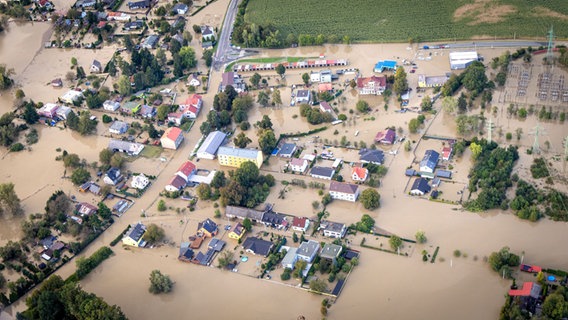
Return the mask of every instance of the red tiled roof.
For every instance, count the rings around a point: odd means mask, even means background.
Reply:
[[[352,174],[356,174],[358,177],[358,178],[362,180],[363,179],[366,177],[368,170],[366,168],[358,167],[353,167]]]
[[[185,186],[186,182],[183,178],[175,174],[169,182],[168,185],[174,186],[175,188],[180,189]]]
[[[330,83],[323,83],[318,85],[318,89],[320,92],[325,91],[331,91],[332,89],[332,84]]]
[[[534,283],[532,282],[526,282],[522,285],[524,286],[520,289],[511,289],[509,292],[509,296],[529,296],[531,293],[532,288]]]
[[[296,166],[303,166],[307,160],[303,159],[295,158],[293,158],[290,162],[291,165]]]
[[[377,83],[378,83],[380,87],[386,87],[386,77],[382,77],[372,76],[371,77],[359,78],[357,80],[357,86],[358,88],[362,88],[366,86],[369,82],[375,82],[375,87]]]
[[[186,161],[179,167],[178,172],[180,172],[184,174],[184,175],[188,177],[194,170],[195,172],[196,167],[192,162],[188,161]]]
[[[202,99],[202,97],[201,96],[197,94],[193,94],[193,95],[187,98],[184,103],[186,105],[193,106],[197,106]]]
[[[164,136],[173,141],[176,141],[179,136],[182,135],[182,130],[176,127],[171,127],[165,130]]]
[[[332,111],[332,109],[328,102],[324,101],[323,100],[320,104],[320,106],[321,106],[323,110],[327,111],[329,111],[327,110]]]
[[[293,220],[292,225],[293,227],[297,227],[304,228],[306,223],[307,218],[305,217],[300,218],[298,217],[294,217]]]

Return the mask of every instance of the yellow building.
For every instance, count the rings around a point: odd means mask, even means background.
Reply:
[[[250,161],[257,165],[258,168],[260,168],[263,162],[262,152],[258,150],[250,149],[244,149],[228,147],[220,147],[217,154],[217,157],[220,165],[224,166],[235,167],[240,167],[241,164],[247,161]]]
[[[241,239],[246,232],[246,230],[242,224],[241,223],[237,223],[228,235],[229,238],[237,240]]]
[[[146,228],[143,224],[139,223],[138,223],[130,228],[122,239],[123,244],[136,247],[143,247],[146,245],[146,241],[143,240],[143,236],[146,230]]]

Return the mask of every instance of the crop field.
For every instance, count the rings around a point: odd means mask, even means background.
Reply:
[[[250,0],[246,10],[246,21],[258,25],[274,24],[284,39],[291,33],[297,36],[301,34],[317,35],[322,34],[327,37],[334,35],[339,39],[346,35],[354,42],[370,42],[419,41],[466,39],[477,38],[520,38],[545,38],[548,30],[553,25],[557,38],[568,39],[568,5],[566,0],[531,1],[521,0],[434,0],[422,1],[414,0],[348,1],[340,0],[316,1],[292,0]]]

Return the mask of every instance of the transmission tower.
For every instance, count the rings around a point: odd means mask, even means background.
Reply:
[[[566,171],[566,163],[568,159],[568,136],[566,136],[564,140],[564,151],[563,164],[563,168],[564,174]]]
[[[488,138],[487,136],[488,143],[491,143],[492,141],[492,132],[495,126],[494,126],[492,122],[492,118],[489,118],[489,122],[487,123],[486,127],[488,134]]]
[[[533,154],[540,154],[539,136],[540,136],[546,133],[544,132],[543,128],[539,125],[541,124],[537,124],[534,129],[530,134],[535,136],[533,144],[532,149]]]
[[[554,37],[553,27],[552,25],[548,33],[548,38],[547,57],[547,61],[550,63],[552,63],[554,57],[553,55]]]

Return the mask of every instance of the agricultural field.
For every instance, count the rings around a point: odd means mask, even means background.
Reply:
[[[325,2],[296,0],[249,0],[245,16],[248,23],[264,26],[271,24],[280,32],[280,36],[284,39],[291,33],[295,35],[306,34],[314,36],[321,34],[328,38],[341,40],[344,36],[349,36],[353,42],[405,42],[411,39],[416,42],[438,40],[442,41],[477,38],[530,38],[537,37],[544,38],[552,24],[558,39],[568,39],[568,7],[565,0],[534,1],[508,0],[495,1],[491,0],[457,0],[453,1],[443,0],[420,1],[414,0],[402,1],[398,0],[362,1],[353,2],[338,0],[330,0]]]

